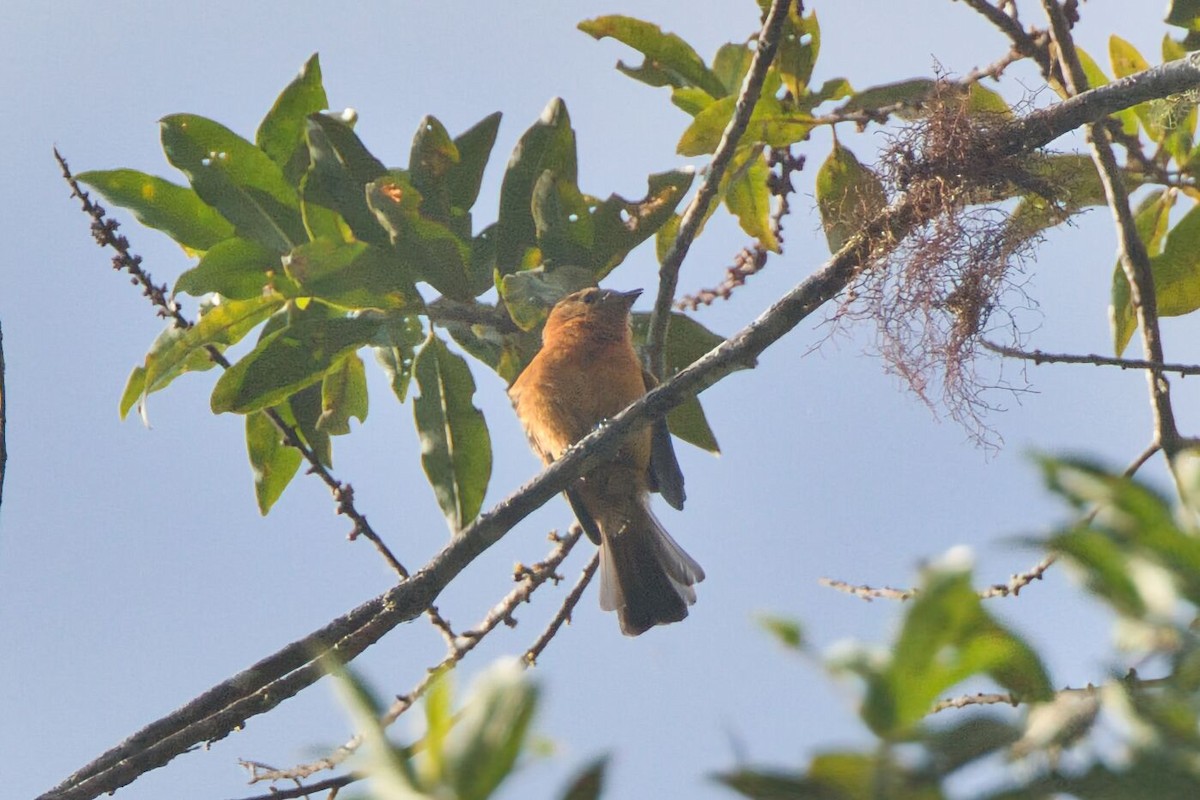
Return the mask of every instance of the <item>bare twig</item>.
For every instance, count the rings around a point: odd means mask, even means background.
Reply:
[[[916,589],[898,589],[890,587],[873,587],[866,585],[856,585],[842,580],[827,578],[819,578],[818,584],[862,599],[868,602],[878,599],[905,601],[913,598],[920,592]]]
[[[711,204],[715,200],[721,180],[747,127],[752,112],[758,100],[767,71],[774,59],[783,23],[794,0],[773,0],[758,37],[755,52],[737,99],[733,116],[725,129],[698,191],[682,215],[678,232],[662,261],[659,272],[658,292],[650,320],[646,346],[648,366],[655,377],[661,380],[664,376],[664,346],[680,268]]]
[[[934,714],[951,708],[960,709],[976,705],[1004,704],[1014,706],[1024,703],[1019,696],[1012,693],[978,693],[945,699],[935,704],[929,713]],[[1132,691],[1157,688],[1170,684],[1173,679],[1169,677],[1145,679],[1140,678],[1132,668],[1124,677],[1114,679]],[[1103,688],[1103,684],[1098,686],[1090,683],[1082,687],[1066,687],[1056,692],[1055,696],[1070,695],[1094,695]]]
[[[583,474],[615,455],[623,438],[649,418],[658,417],[737,370],[751,366],[760,354],[846,287],[861,268],[881,252],[893,250],[921,220],[917,209],[902,199],[882,210],[832,258],[781,298],[751,324],[633,404],[567,452],[535,478],[464,529],[421,570],[388,591],[222,683],[118,745],[42,796],[40,800],[85,800],[115,790],[202,742],[216,740],[316,681],[322,674],[317,664],[319,654],[333,649],[344,664],[394,627],[423,613],[440,591],[474,559],[531,512],[559,494]],[[1200,85],[1200,56],[1193,55],[1138,73],[1027,116],[996,145],[1017,152],[1039,148],[1075,127],[1152,98],[1161,97]]]
[[[982,346],[1002,356],[1031,361],[1036,365],[1051,363],[1080,364],[1100,366],[1114,366],[1124,369],[1149,369],[1177,373],[1183,376],[1200,374],[1200,365],[1157,363],[1139,359],[1128,359],[1103,356],[1096,354],[1068,354],[1048,353],[1041,350],[1025,351],[1021,349],[983,340]]]
[[[85,212],[92,218],[92,233],[99,245],[114,250],[113,269],[127,271],[156,309],[158,316],[171,321],[177,328],[188,329],[194,325],[182,312],[178,303],[170,299],[166,285],[156,285],[150,275],[142,266],[142,258],[131,252],[128,239],[118,232],[119,222],[106,217],[104,208],[91,201],[89,194],[78,183],[61,153],[55,147],[54,154],[66,181]],[[402,578],[408,578],[408,572],[369,524],[354,504],[352,486],[338,482],[307,445],[296,428],[286,423],[276,410],[269,408],[263,411],[282,435],[285,443],[297,450],[309,465],[308,472],[315,474],[326,484],[337,504],[337,512],[350,518],[354,526],[348,537],[352,540],[361,535],[369,540],[392,569]],[[209,345],[205,348],[210,359],[223,369],[229,369],[230,363],[216,347]]]
[[[569,622],[574,608],[578,603],[585,589],[592,579],[599,565],[600,553],[597,549],[581,573],[580,577],[561,605],[559,610],[546,628],[534,643],[528,649],[524,655],[523,662],[529,667],[535,666],[537,659],[565,622]]]
[[[240,800],[294,800],[298,798],[307,798],[311,795],[322,791],[331,790],[335,791],[361,779],[363,776],[353,773],[326,779],[305,785],[301,784],[296,786],[281,789],[272,787],[268,793],[239,799]],[[331,795],[327,800],[333,800]]]

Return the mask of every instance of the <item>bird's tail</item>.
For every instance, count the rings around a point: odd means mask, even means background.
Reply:
[[[634,503],[622,525],[600,525],[602,534],[600,603],[603,610],[617,611],[622,632],[629,636],[636,636],[657,625],[680,621],[688,615],[688,608],[696,599],[694,585],[705,578],[703,568],[670,537],[644,501]]]

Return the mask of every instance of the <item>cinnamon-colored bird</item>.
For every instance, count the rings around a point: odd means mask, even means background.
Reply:
[[[649,509],[649,492],[658,490],[674,507],[681,508],[684,497],[682,480],[663,419],[630,434],[614,458],[582,478],[566,493],[580,522],[592,537],[598,529],[601,551],[601,608],[617,611],[623,633],[635,637],[652,626],[684,620],[696,596],[693,585],[705,578],[702,568],[669,535]],[[590,288],[569,295],[554,306],[544,327],[542,348],[508,390],[514,406],[534,449],[547,464],[646,392],[653,380],[644,372],[631,340],[630,309],[641,290],[626,293]]]

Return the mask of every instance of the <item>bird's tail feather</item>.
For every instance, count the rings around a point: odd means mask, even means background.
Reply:
[[[680,621],[688,615],[688,606],[696,601],[694,584],[704,579],[704,573],[700,565],[679,546],[657,520],[646,504],[638,504],[628,520],[616,531],[602,524],[603,543],[602,547],[600,604],[603,609],[618,612],[621,628],[626,635],[635,636],[656,625]]]

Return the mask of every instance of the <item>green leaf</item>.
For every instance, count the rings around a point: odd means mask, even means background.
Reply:
[[[221,350],[236,343],[283,306],[284,300],[277,295],[264,295],[249,300],[233,300],[208,307],[195,325],[188,329],[168,328],[156,341],[146,356],[143,397],[165,388],[177,377],[186,372],[207,370],[214,366],[206,349],[209,345]]]
[[[1200,30],[1200,0],[1169,0],[1167,15],[1165,20],[1167,24],[1186,28],[1190,30]]]
[[[323,85],[318,55],[314,53],[301,69],[299,75],[280,93],[272,107],[260,124],[255,139],[257,146],[267,154],[283,171],[285,177],[291,185],[298,186],[301,177],[308,166],[308,155],[305,138],[306,117],[327,108],[328,102]]]
[[[925,78],[917,78],[872,87],[853,94],[847,102],[837,110],[847,112],[879,109],[899,104],[910,109],[920,109],[936,86],[936,81]],[[903,114],[897,115],[906,118]]]
[[[771,224],[771,195],[768,183],[770,172],[765,155],[760,148],[748,153],[749,158],[735,170],[731,170],[732,177],[725,191],[724,202],[729,211],[736,216],[742,229],[769,251],[780,252],[780,244]]]
[[[712,71],[725,89],[722,94],[733,94],[739,91],[753,58],[754,51],[747,43],[728,43],[721,46],[713,60]],[[701,108],[706,107],[714,98],[705,91],[692,88],[691,91],[701,93],[696,96],[704,98]],[[679,91],[689,91],[685,87]]]
[[[322,384],[318,382],[303,387],[292,394],[280,408],[287,408],[291,415],[286,417],[298,432],[319,463],[328,468],[333,468],[331,435],[318,426],[322,415]]]
[[[423,304],[408,268],[389,249],[361,242],[347,243],[319,240],[297,247],[284,260],[286,274],[296,282],[298,296],[314,297],[339,308],[354,310],[372,309],[401,311],[419,309]]]
[[[381,800],[413,800],[429,797],[411,767],[411,753],[389,741],[380,719],[384,711],[382,704],[365,683],[350,670],[331,657],[324,657],[321,665],[334,679],[334,685],[342,705],[350,715],[356,731],[362,736],[364,745],[361,767],[370,780],[372,797]]]
[[[254,349],[224,373],[215,386],[211,400],[213,413],[247,413],[280,403],[301,389],[318,381],[347,353],[369,343],[378,330],[379,320],[371,317],[327,318],[314,314],[298,314],[288,325],[263,338]]]
[[[1091,158],[1081,154],[1049,154],[1031,158],[1027,163],[1031,172],[1054,193],[1050,198],[1034,193],[1025,194],[1009,220],[1010,241],[1026,241],[1046,229],[1064,222],[1068,217],[1089,206],[1105,205],[1106,197]]]
[[[246,415],[246,439],[248,454],[253,474],[256,499],[260,514],[266,515],[295,475],[303,458],[297,449],[284,444],[281,433],[262,410]]]
[[[502,116],[500,112],[495,112],[455,138],[453,142],[459,154],[459,161],[450,171],[448,179],[451,205],[455,208],[465,211],[470,209],[477,200],[484,171],[493,148]]]
[[[802,650],[805,646],[803,629],[797,620],[773,615],[760,614],[756,620],[761,627],[770,634],[782,645],[793,650]]]
[[[272,273],[282,267],[279,254],[252,240],[232,237],[215,245],[207,251],[196,266],[184,272],[177,281],[173,290],[174,294],[185,293],[196,297],[209,293],[215,293],[230,299],[251,299],[264,294],[264,288],[269,286]]]
[[[1189,211],[1166,235],[1165,244],[1161,253],[1151,257],[1151,266],[1160,316],[1182,316],[1200,308],[1200,223],[1200,205]],[[1117,305],[1121,300],[1116,289],[1116,276],[1114,276],[1114,303],[1112,315],[1116,353],[1121,354],[1133,330],[1118,327],[1122,319],[1128,320],[1132,313],[1126,310],[1128,303]]]
[[[598,40],[607,37],[613,38],[644,54],[645,60],[641,69],[631,69],[620,63],[618,69],[636,79],[642,79],[643,70],[651,85],[696,86],[717,99],[726,93],[726,87],[707,67],[702,59],[690,45],[675,34],[665,33],[657,25],[622,15],[610,15],[580,22],[578,28]]]
[[[1047,675],[1035,651],[986,612],[965,571],[942,570],[932,572],[909,608],[900,636],[893,648],[891,662],[882,671],[867,675],[867,694],[862,710],[864,720],[878,736],[891,740],[907,737],[926,715],[937,698],[961,682],[976,675],[986,674],[1025,701],[1046,700],[1054,694]]]
[[[595,284],[594,278],[586,268],[568,265],[560,267],[539,267],[503,276],[498,287],[500,295],[510,316],[518,327],[525,331],[531,331],[539,327],[547,317],[551,308],[566,295]]]
[[[147,226],[164,232],[186,249],[203,252],[221,241],[234,235],[234,226],[212,207],[203,201],[195,190],[131,169],[84,172],[76,176],[78,181],[92,187],[111,203],[130,210],[138,221]]]
[[[1127,563],[1135,557],[1152,560],[1173,575],[1178,587],[1192,604],[1200,606],[1200,539],[1179,528],[1169,502],[1163,496],[1141,484],[1123,476],[1111,474],[1095,465],[1079,461],[1042,459],[1041,463],[1049,486],[1077,507],[1099,505],[1104,512],[1091,521],[1090,530],[1103,534],[1122,548],[1121,560]],[[1115,605],[1129,613],[1134,613],[1138,607],[1136,592],[1123,585],[1119,573],[1107,567],[1116,556],[1100,550],[1087,550],[1087,565],[1092,567],[1091,577],[1116,594]]]
[[[447,179],[460,160],[459,150],[442,123],[430,114],[421,119],[410,150],[409,173],[412,185],[422,196],[421,211],[424,216],[445,224],[449,222],[451,215],[451,204],[450,193]]]
[[[1129,571],[1128,554],[1118,545],[1103,533],[1081,527],[1053,537],[1047,543],[1048,551],[1067,557],[1086,577],[1088,589],[1124,615],[1139,618],[1146,613],[1146,604]]]
[[[658,231],[674,217],[676,209],[693,182],[694,172],[677,170],[648,176],[648,194],[641,200],[631,201],[614,194],[597,206],[592,216],[594,232],[589,264],[596,281],[600,280],[621,263],[632,249]]]
[[[591,762],[574,776],[567,788],[561,796],[561,800],[598,800],[602,795],[605,777],[609,760],[608,756],[601,756]]]
[[[693,87],[680,87],[672,90],[671,100],[673,104],[693,117],[714,103],[714,99],[707,93],[700,89]]]
[[[499,216],[495,235],[497,267],[501,274],[509,274],[520,269],[525,260],[527,250],[536,247],[537,239],[536,226],[532,210],[532,201],[536,184],[545,170],[553,172],[570,182],[578,182],[575,137],[566,107],[561,99],[553,98],[537,122],[526,131],[519,141],[509,161],[501,186]]]
[[[746,131],[739,144],[744,147],[760,143],[773,147],[785,147],[805,139],[816,123],[814,117],[786,107],[772,95],[764,94],[756,105],[750,117]],[[736,97],[731,95],[717,100],[698,113],[682,135],[677,145],[677,153],[684,156],[696,156],[710,154],[715,151],[732,116],[736,103]]]
[[[170,163],[184,173],[201,199],[215,208],[237,228],[239,235],[250,238],[279,253],[285,252],[308,238],[300,214],[298,193],[286,180],[280,167],[262,150],[218,123],[197,115],[175,114],[163,118],[160,123],[162,145]]]
[[[452,532],[457,532],[475,518],[480,510],[491,471],[491,444],[484,416],[472,403],[475,385],[467,364],[461,357],[451,352],[439,338],[432,333],[417,356],[413,371],[421,394],[413,400],[414,416],[422,447],[422,465]]]
[[[718,774],[714,777],[718,782],[735,791],[742,796],[754,800],[833,800],[850,800],[843,795],[824,792],[814,786],[801,775],[780,770],[769,770],[745,768],[731,772]]]
[[[368,151],[349,125],[342,120],[325,114],[313,114],[307,118],[306,135],[311,163],[305,185],[305,201],[338,211],[358,239],[371,243],[382,244],[387,242],[387,234],[380,226],[366,201],[365,186],[386,174],[387,168]]]
[[[860,228],[864,221],[869,219],[886,205],[886,197],[880,180],[872,171],[861,164],[851,151],[841,145],[835,137],[833,149],[820,168],[816,181],[817,203],[831,253],[837,253]]]
[[[426,281],[441,293],[460,300],[470,300],[475,294],[476,278],[470,273],[471,245],[461,239],[447,227],[422,215],[423,198],[407,181],[402,173],[394,172],[366,186],[367,202],[383,229],[387,231],[395,253],[418,279]]]
[[[664,359],[668,378],[688,366],[724,341],[723,337],[710,331],[692,318],[673,311],[664,350]],[[708,452],[719,453],[719,445],[708,423],[698,399],[693,397],[670,411],[667,416],[668,426],[671,432],[679,438]],[[633,313],[632,318],[632,327],[635,344],[644,346],[649,327],[649,313]]]
[[[1168,230],[1170,213],[1175,201],[1175,193],[1159,189],[1152,192],[1140,202],[1135,213],[1135,226],[1151,260],[1153,272],[1154,257],[1162,253],[1164,239]],[[1129,283],[1119,258],[1113,272],[1110,312],[1110,323],[1114,339],[1114,349],[1118,356],[1124,351],[1138,325],[1131,299]],[[1156,277],[1156,293],[1161,293]]]
[[[1018,726],[990,715],[976,714],[969,718],[945,728],[938,728],[928,732],[923,741],[931,760],[933,768],[939,776],[946,777],[967,765],[1006,749],[1020,737],[1021,731]]]
[[[145,394],[145,379],[146,371],[144,365],[138,365],[133,368],[128,378],[119,403],[119,419],[123,421],[134,406],[138,404],[141,399]]]
[[[419,316],[389,316],[380,327],[377,338],[372,342],[377,361],[387,374],[394,393],[401,404],[405,401],[415,358],[415,349],[425,338]]]
[[[588,203],[573,181],[550,170],[545,170],[534,185],[531,208],[534,220],[538,246],[546,266],[587,264],[594,237],[594,228]]]
[[[512,772],[521,753],[538,703],[538,690],[515,661],[502,661],[483,674],[464,701],[461,719],[451,734],[447,744],[453,793],[448,795],[460,800],[484,800],[492,795],[504,779]]]
[[[423,738],[423,758],[418,767],[424,784],[430,786],[449,783],[450,769],[447,762],[446,741],[454,726],[452,669],[442,669],[433,680],[424,697],[423,707],[425,714],[425,734]]]
[[[1149,68],[1149,64],[1132,44],[1118,36],[1111,35],[1109,41],[1110,58],[1112,63],[1114,74],[1118,79]],[[1150,103],[1142,103],[1133,107],[1134,112],[1151,140],[1155,142],[1162,142],[1164,135],[1164,130],[1159,115]]]
[[[350,434],[350,417],[357,418],[361,424],[366,421],[368,410],[368,395],[365,369],[362,359],[353,351],[324,376],[321,386],[321,413],[315,427],[333,436]]]
[[[801,17],[795,5],[791,5],[781,33],[776,60],[777,65],[784,84],[793,97],[798,99],[806,96],[814,65],[820,50],[820,30],[815,10]]]

